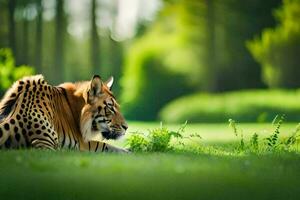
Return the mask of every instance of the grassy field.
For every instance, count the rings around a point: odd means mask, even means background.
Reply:
[[[64,151],[56,152],[29,150],[31,151],[6,151],[0,152],[0,199],[124,199],[230,199],[300,199],[300,186],[300,156],[296,153],[279,153],[260,155],[222,155],[205,153],[201,154],[185,153],[143,153],[126,155],[85,153]],[[188,125],[186,133],[195,132],[201,135],[202,139],[193,142],[189,145],[219,145],[230,144],[234,146],[236,142],[234,135],[227,124],[217,124],[201,125]],[[241,124],[240,126],[246,138],[254,132],[265,135],[267,130],[275,128],[268,124]],[[131,122],[129,132],[139,131],[144,132],[148,129],[159,127],[159,123],[143,123]],[[281,130],[281,134],[290,134],[297,124],[284,124]],[[180,125],[167,125],[171,129],[177,129]],[[125,138],[117,143],[123,146]]]

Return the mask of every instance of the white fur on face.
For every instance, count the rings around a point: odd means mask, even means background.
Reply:
[[[80,126],[81,132],[84,142],[95,141],[99,141],[99,142],[104,140],[104,139],[100,131],[92,131],[92,116],[90,113],[89,116],[84,118],[81,118]],[[84,111],[85,110],[81,111],[84,112]]]

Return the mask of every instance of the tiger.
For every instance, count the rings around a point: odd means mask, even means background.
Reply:
[[[35,75],[22,78],[14,83],[10,89],[8,89],[0,103],[0,149],[24,149],[28,148],[56,150],[63,149],[72,149],[81,151],[102,152],[116,152],[129,153],[127,149],[117,147],[104,142],[104,140],[115,140],[125,135],[128,125],[120,110],[120,106],[117,102],[111,90],[113,83],[113,76],[104,82],[99,75],[94,75],[90,81],[85,81],[72,83],[70,82],[63,83],[57,86],[53,86],[47,83],[42,75]]]

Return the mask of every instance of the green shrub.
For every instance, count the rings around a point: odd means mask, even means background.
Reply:
[[[7,89],[11,86],[13,82],[25,76],[34,74],[34,69],[31,67],[23,65],[21,66],[16,67],[15,65],[15,61],[13,57],[12,53],[10,49],[0,49],[0,93],[4,93],[2,92]]]
[[[257,38],[247,43],[248,48],[256,60],[262,65],[264,80],[270,87],[282,87],[295,88],[300,86],[300,80],[298,76],[300,72],[299,64],[300,60],[299,54],[300,50],[300,0],[284,0],[283,7],[275,12],[276,16],[280,23],[276,28],[263,31],[261,38]]]
[[[149,130],[149,133],[146,135],[142,133],[134,133],[127,139],[127,143],[131,151],[138,152],[163,152],[168,151],[173,149],[173,147],[172,142],[171,144],[172,139],[190,139],[195,137],[199,138],[201,137],[197,134],[193,134],[187,135],[184,134],[186,125],[187,125],[187,122],[181,126],[177,131],[171,131],[167,128],[162,126],[162,124],[160,128]],[[181,141],[178,141],[178,144],[183,145],[185,144]]]
[[[123,89],[122,102],[123,110],[126,118],[134,120],[152,120],[157,118],[157,114],[161,107],[174,98],[187,93],[187,85],[184,77],[180,75],[168,70],[161,59],[155,56],[155,53],[150,50],[145,50],[144,55],[141,55],[143,50],[131,57],[132,61],[138,63],[130,63],[123,79]],[[180,85],[180,87],[173,87],[176,85]]]
[[[127,143],[129,146],[131,151],[138,152],[142,152],[147,151],[147,148],[149,144],[147,140],[144,135],[138,133],[134,133],[127,139]]]
[[[226,122],[229,118],[233,118],[241,122],[262,122],[271,121],[278,113],[288,115],[287,121],[300,121],[300,90],[250,90],[246,91],[231,92],[219,94],[206,94],[200,93],[182,97],[171,102],[160,111],[160,119],[165,122],[176,123],[181,123],[187,120],[190,122]]]
[[[158,20],[152,24],[146,32],[131,45],[127,52],[121,84],[122,90],[121,100],[126,118],[136,120],[150,120],[157,119],[157,113],[168,101],[184,94],[191,92],[191,88],[196,87],[205,83],[203,80],[206,76],[200,77],[204,68],[200,65],[198,40],[201,38],[201,33],[202,27],[200,22],[194,15],[202,9],[202,3],[197,0],[192,0],[188,2],[181,0],[175,3],[170,2],[165,4],[163,9],[158,16]],[[188,5],[194,9],[192,11]]]

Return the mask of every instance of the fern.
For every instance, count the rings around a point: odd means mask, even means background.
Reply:
[[[239,144],[237,148],[238,151],[242,151],[246,148],[245,147],[244,137],[242,131],[241,129],[240,134],[237,127],[237,122],[236,124],[235,120],[231,119],[229,119],[229,125],[233,130],[234,134],[239,140]]]
[[[254,133],[251,138],[250,141],[250,145],[252,149],[252,150],[257,151],[259,146],[258,140],[258,136],[259,137],[257,133]]]
[[[229,127],[231,127],[232,128],[235,135],[236,136],[238,137],[238,133],[237,126],[235,120],[231,119],[227,120],[229,121]]]
[[[193,145],[187,144],[185,140],[188,139],[190,140],[196,138],[201,140],[201,136],[197,134],[187,134],[185,133],[187,125],[187,121],[181,125],[177,131],[172,131],[162,125],[158,128],[149,130],[148,134],[134,133],[128,137],[127,143],[132,151],[137,152],[158,152],[175,151],[179,150],[188,151],[188,149],[193,149],[193,152],[202,152],[211,153],[211,151],[217,151],[219,152],[222,147],[210,146],[200,146],[199,144]],[[280,133],[282,125],[285,119],[285,115],[279,116],[277,115],[274,119],[272,123],[275,128],[270,135],[262,140],[256,132],[252,134],[249,140],[244,138],[243,130],[239,128],[237,122],[229,118],[229,125],[232,129],[235,136],[238,140],[237,144],[234,148],[235,151],[231,152],[227,151],[226,153],[230,154],[251,153],[259,154],[270,153],[274,153],[282,151],[298,151],[295,145],[298,141],[300,136],[300,122],[290,136],[284,139],[280,139]]]
[[[285,115],[280,115],[282,116],[278,117],[278,114],[274,119],[272,123],[272,124],[276,126],[274,131],[269,137],[265,138],[267,142],[267,145],[269,149],[276,149],[278,145],[279,141],[279,137],[280,131],[281,126],[285,119]]]
[[[287,138],[284,142],[285,145],[288,149],[292,144],[293,146],[296,142],[299,136],[298,133],[300,130],[300,123],[298,123],[298,124],[292,134],[292,135]]]

